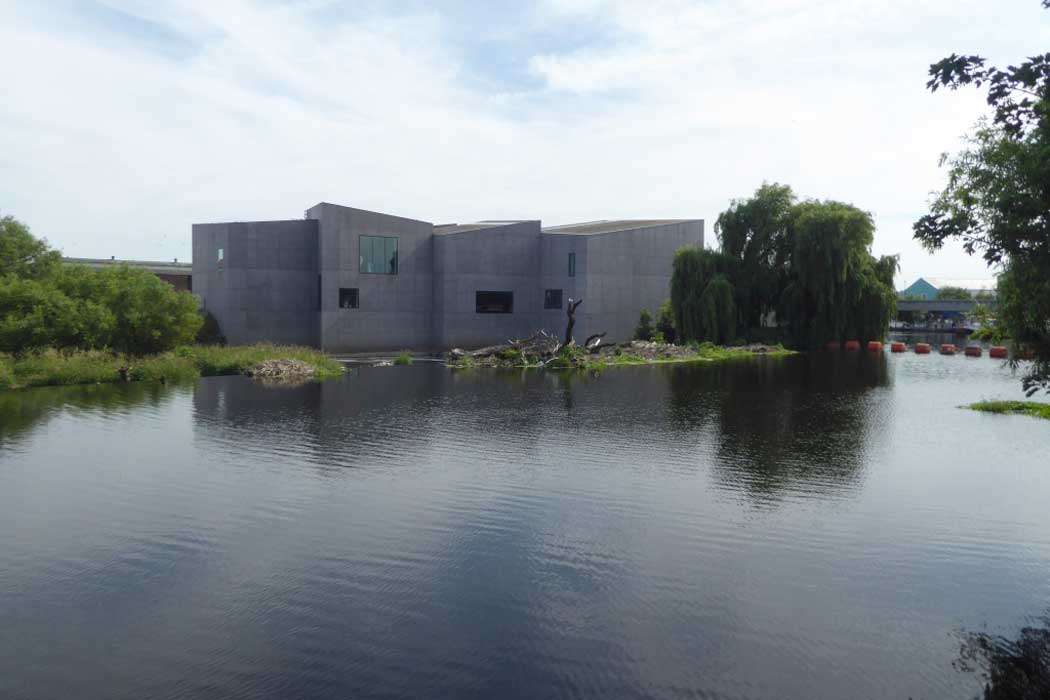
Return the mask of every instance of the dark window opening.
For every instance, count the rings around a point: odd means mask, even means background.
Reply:
[[[545,289],[544,304],[544,309],[563,309],[562,296],[563,290],[559,289]]]
[[[359,288],[340,288],[339,293],[339,308],[344,309],[355,309],[359,307]]]
[[[359,236],[360,253],[359,260],[359,272],[375,274],[398,274],[398,241],[397,237],[372,236]]]
[[[505,291],[476,291],[476,313],[513,313],[513,292]]]
[[[568,277],[574,277],[576,273],[576,256],[574,252],[568,254]]]

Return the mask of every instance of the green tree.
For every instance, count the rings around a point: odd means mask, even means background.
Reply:
[[[789,265],[792,251],[790,230],[791,214],[796,198],[791,188],[786,185],[763,183],[750,199],[733,201],[727,210],[720,214],[715,225],[722,252],[739,260],[736,283],[741,319],[745,327],[759,327],[764,315],[775,310],[789,274]]]
[[[50,284],[35,280],[8,276],[0,279],[0,351],[13,353],[50,347],[62,349],[100,347],[106,345],[113,327],[114,317],[106,308],[90,300],[75,301]]]
[[[992,118],[979,124],[967,147],[954,156],[941,158],[948,166],[948,185],[931,201],[930,212],[914,224],[914,236],[932,251],[952,240],[960,240],[966,253],[981,253],[990,266],[1001,267],[999,320],[1013,341],[1035,352],[1035,362],[1022,381],[1029,395],[1041,387],[1050,391],[1050,193],[1050,52],[1030,58],[1018,65],[1002,69],[986,66],[983,57],[952,55],[930,66],[928,88],[934,92],[940,88],[987,87],[987,102],[993,109]],[[1050,7],[1050,0],[1044,0],[1043,7]]]
[[[651,312],[647,309],[641,309],[639,317],[639,322],[635,331],[634,338],[638,340],[651,341],[654,332]]]
[[[683,341],[707,341],[718,342],[719,329],[724,329],[732,319],[732,331],[723,334],[729,339],[736,337],[737,321],[736,285],[731,281],[735,279],[739,263],[737,259],[724,254],[695,246],[686,246],[676,251],[673,263],[671,286],[671,304],[679,339]],[[716,287],[708,294],[708,287],[714,283]],[[729,295],[724,294],[728,282]]]
[[[39,279],[47,275],[59,264],[61,257],[60,253],[50,249],[45,240],[34,237],[27,226],[9,215],[0,218],[0,276],[12,276],[23,279]]]
[[[972,294],[964,288],[952,286],[945,286],[938,289],[936,298],[939,300],[972,300],[973,298]]]
[[[880,340],[884,337],[889,321],[896,312],[896,293],[893,287],[893,277],[897,268],[897,257],[889,256],[876,260],[869,251],[874,236],[874,226],[870,214],[850,205],[832,201],[808,201],[794,206],[792,219],[793,247],[791,266],[792,275],[782,297],[781,311],[797,346],[805,348],[819,347],[830,340],[841,341],[848,337],[863,340]]]
[[[674,344],[677,341],[678,337],[673,308],[670,299],[666,299],[660,306],[658,310],[655,323],[656,331],[662,334],[666,342]]]
[[[145,354],[165,351],[178,345],[192,343],[204,320],[198,312],[196,299],[187,292],[178,291],[149,271],[124,265],[93,269],[82,266],[64,266],[52,275],[52,284],[61,292],[79,304],[98,304],[112,313],[113,323],[105,345],[115,350],[135,354]]]

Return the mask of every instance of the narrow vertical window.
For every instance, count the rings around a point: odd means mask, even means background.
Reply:
[[[224,248],[221,247],[217,249],[217,267],[224,267]]]
[[[576,257],[574,252],[568,254],[568,277],[574,277],[576,273]]]

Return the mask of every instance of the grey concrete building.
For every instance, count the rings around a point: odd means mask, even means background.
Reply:
[[[539,220],[506,220],[443,225],[320,202],[308,210],[303,220],[193,224],[193,288],[231,343],[267,341],[312,345],[334,352],[440,349],[477,346],[529,335],[539,329],[562,333],[568,299],[585,299],[577,312],[576,337],[607,330],[610,340],[629,340],[642,307],[654,311],[668,295],[674,250],[685,245],[704,245],[702,219],[601,221],[545,228]]]

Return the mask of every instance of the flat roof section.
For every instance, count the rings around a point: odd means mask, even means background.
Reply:
[[[192,263],[182,263],[174,261],[168,261],[164,262],[158,261],[122,260],[113,258],[107,259],[102,259],[67,257],[63,257],[62,261],[67,264],[80,265],[99,268],[124,264],[134,267],[141,267],[146,268],[156,273],[177,274],[190,274],[192,270]]]
[[[679,223],[698,222],[702,219],[648,219],[646,220],[603,220],[563,225],[543,228],[543,233],[590,235],[646,228]]]

